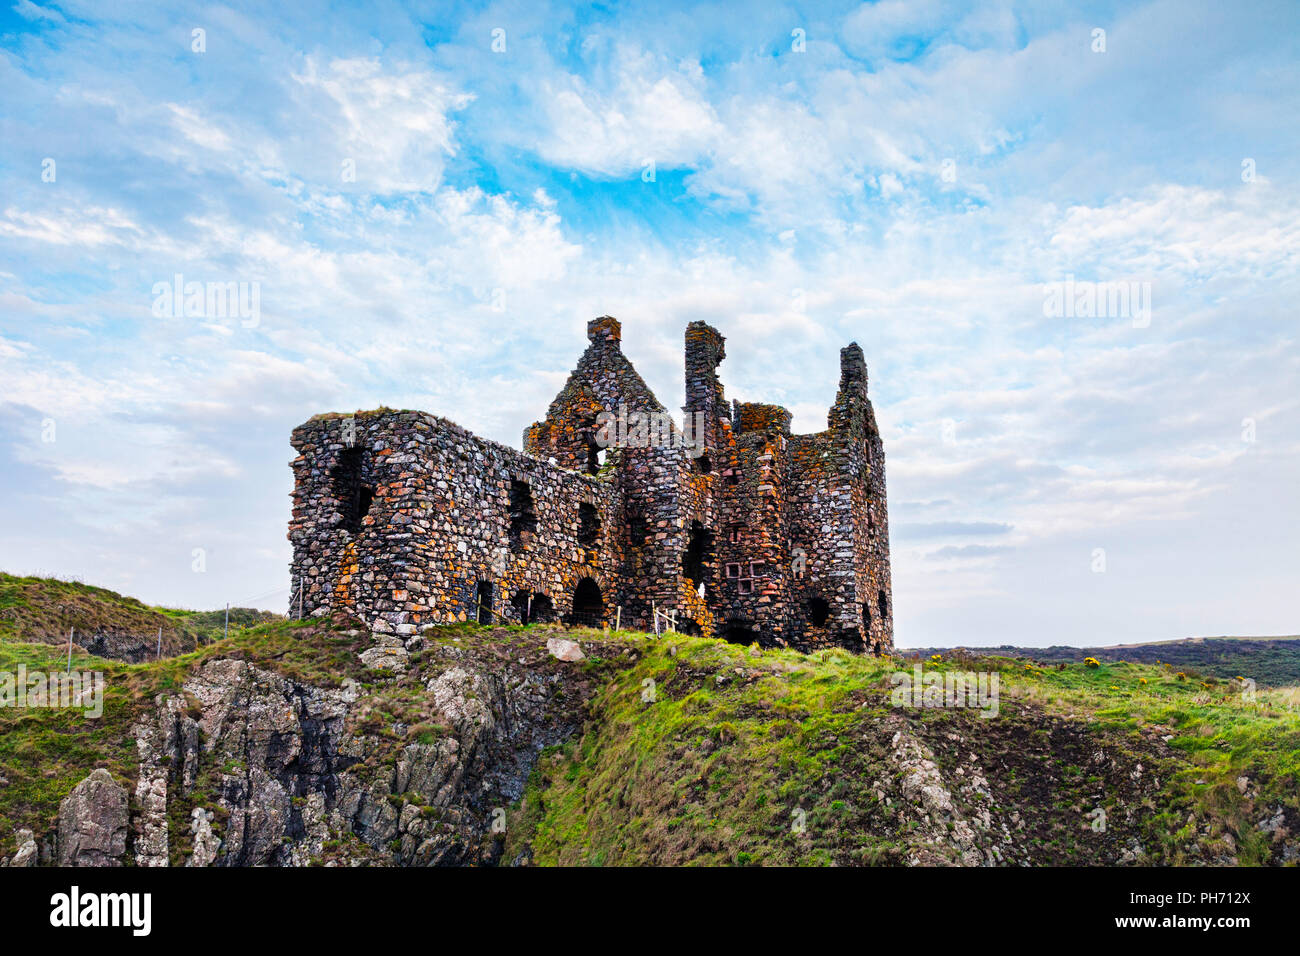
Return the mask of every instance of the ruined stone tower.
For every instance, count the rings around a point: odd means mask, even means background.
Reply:
[[[728,403],[717,371],[725,356],[725,338],[705,322],[691,322],[685,334],[685,402],[680,423],[669,415],[621,350],[621,325],[608,315],[588,323],[589,345],[544,419],[525,429],[522,452],[478,437],[445,419],[419,412],[387,410],[315,417],[293,431],[295,489],[291,526],[293,584],[308,614],[337,609],[352,612],[380,631],[409,635],[425,624],[477,620],[482,623],[550,621],[653,629],[655,612],[674,620],[679,631],[804,650],[833,646],[878,653],[893,646],[893,616],[883,447],[868,394],[866,361],[856,343],[842,349],[839,390],[824,432],[791,435],[789,411],[773,404]]]

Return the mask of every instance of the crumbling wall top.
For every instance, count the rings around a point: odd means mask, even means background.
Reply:
[[[703,364],[708,368],[716,368],[725,357],[725,337],[715,328],[700,320],[689,322],[685,335],[688,367],[694,364],[693,360],[704,359]]]
[[[863,351],[855,341],[841,349],[841,371],[840,390],[844,392],[850,391],[859,392],[865,397],[867,390],[867,368]]]
[[[737,402],[736,407],[736,424],[738,432],[743,432],[775,430],[789,436],[792,416],[789,410],[779,405],[761,403]]]
[[[606,343],[618,346],[621,341],[621,324],[617,319],[611,316],[601,316],[589,322],[587,326],[587,338],[594,344],[601,344]]]

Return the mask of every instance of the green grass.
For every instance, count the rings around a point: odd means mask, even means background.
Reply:
[[[198,611],[147,606],[139,600],[102,588],[61,579],[11,575],[0,571],[0,642],[23,641],[66,645],[70,627],[75,629],[80,639],[106,632],[138,638],[150,656],[154,655],[160,628],[163,656],[185,652],[220,638],[225,625],[226,610]],[[230,608],[229,617],[230,627],[243,627],[284,619],[281,615],[250,608]]]
[[[616,675],[594,702],[586,736],[544,755],[514,815],[505,858],[510,859],[530,846],[533,861],[544,864],[804,864],[897,862],[900,833],[891,814],[877,803],[870,784],[891,772],[879,722],[889,715],[888,675],[912,664],[830,651],[811,655],[757,651],[677,635],[658,643],[645,641],[637,665]],[[915,715],[935,740],[957,731],[987,766],[1011,763],[999,784],[1004,792],[1028,802],[1049,799],[1034,788],[1041,766],[1015,764],[1031,735],[1050,752],[1058,730],[1047,718],[1070,719],[1108,749],[1166,773],[1159,801],[1142,825],[1142,842],[1153,862],[1189,863],[1187,818],[1197,816],[1206,855],[1224,849],[1218,842],[1228,834],[1242,863],[1268,863],[1271,851],[1254,822],[1278,804],[1295,810],[1300,781],[1300,719],[1290,698],[1261,695],[1252,703],[1226,682],[1179,677],[1172,669],[1122,663],[1041,668],[1010,659],[960,658],[926,665],[938,670],[997,670],[1001,684],[1002,718],[982,723],[970,711],[928,709]],[[1100,780],[1082,752],[1072,762],[1052,758],[1058,810],[1089,808]],[[1078,832],[1051,822],[1039,837],[1061,863],[1077,861],[1093,848]],[[1247,774],[1255,790],[1252,804],[1238,792],[1235,780]],[[643,700],[645,681],[653,681],[656,700]],[[1157,743],[1150,740],[1150,728],[1161,728]]]
[[[932,748],[946,780],[955,780],[955,755],[977,752],[1003,804],[1039,811],[1025,837],[1056,863],[1087,862],[1096,848],[1078,828],[1058,824],[1090,806],[1103,782],[1087,757],[1098,746],[1160,774],[1161,792],[1137,823],[1151,862],[1186,863],[1232,853],[1243,863],[1276,862],[1277,847],[1254,825],[1281,805],[1294,817],[1300,805],[1300,690],[1266,690],[1247,700],[1236,683],[1161,666],[1124,662],[1038,664],[1009,658],[960,655],[925,665],[928,669],[997,671],[1001,684],[1001,716],[986,722],[967,709],[903,711],[890,705],[890,676],[913,665],[898,658],[857,657],[836,649],[810,655],[748,648],[688,636],[582,630],[565,635],[607,646],[576,665],[595,687],[580,735],[541,754],[522,800],[510,812],[503,859],[526,853],[539,864],[887,864],[905,861],[914,825],[875,797],[876,781],[897,781],[885,724],[901,719]],[[230,638],[199,643],[188,653],[135,665],[74,653],[73,667],[106,674],[105,712],[97,721],[70,710],[0,708],[0,854],[12,852],[14,829],[50,832],[62,798],[97,765],[132,788],[138,768],[131,727],[161,693],[178,694],[186,679],[209,659],[238,657],[305,683],[335,687],[354,679],[364,691],[350,718],[352,732],[370,735],[379,742],[356,773],[380,779],[390,772],[403,741],[433,742],[449,733],[424,688],[438,654],[414,654],[405,680],[367,670],[357,658],[370,636],[348,621],[274,621],[233,628]],[[81,584],[0,577],[0,609],[19,607],[38,583],[41,602],[64,594],[187,623],[195,612],[165,611]],[[559,628],[481,627],[467,623],[428,632],[429,643],[485,644],[503,661],[535,649]],[[62,646],[16,642],[0,629],[0,672],[62,670],[66,663]],[[183,852],[191,806],[209,806],[221,767],[207,766],[192,797],[172,803],[173,854]],[[412,728],[404,739],[393,734],[398,723]]]
[[[347,624],[278,622],[233,631],[228,639],[207,644],[190,653],[136,665],[92,656],[75,647],[71,664],[76,671],[98,671],[104,674],[104,711],[99,718],[86,717],[84,709],[0,707],[0,776],[8,782],[0,786],[0,855],[13,849],[13,830],[27,827],[40,835],[55,826],[59,801],[95,767],[105,766],[119,782],[134,784],[139,768],[132,728],[140,715],[152,711],[156,695],[180,693],[184,680],[206,661],[222,657],[246,659],[288,676],[325,686],[335,686],[348,676],[366,676],[355,654],[365,637],[346,637]],[[0,673],[16,674],[21,664],[30,673],[62,672],[68,667],[65,648],[37,643],[11,643],[0,639]]]

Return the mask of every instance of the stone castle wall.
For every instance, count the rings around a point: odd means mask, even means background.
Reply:
[[[824,432],[792,436],[789,412],[777,405],[728,403],[716,370],[725,356],[724,337],[701,321],[686,329],[686,427],[671,426],[666,445],[607,447],[601,414],[665,411],[624,355],[618,321],[605,316],[588,325],[590,345],[544,419],[525,430],[523,452],[478,437],[453,423],[424,413],[383,410],[351,416],[320,416],[294,430],[293,579],[302,583],[306,613],[348,609],[383,631],[406,634],[428,624],[469,620],[525,622],[553,619],[652,628],[654,609],[675,614],[678,630],[803,649],[830,646],[877,652],[891,648],[893,626],[883,448],[866,391],[866,365],[856,344],[841,351],[841,386]]]
[[[446,420],[415,412],[379,412],[355,416],[315,419],[293,433],[295,488],[290,540],[294,543],[293,588],[305,581],[304,608],[308,614],[327,608],[345,608],[372,622],[376,630],[406,635],[424,624],[474,620],[479,616],[479,583],[492,585],[485,603],[496,619],[518,620],[513,601],[519,593],[549,599],[556,616],[570,616],[577,582],[587,577],[608,594],[621,557],[617,497],[609,481],[555,468],[513,449],[480,438]],[[339,471],[349,447],[360,453],[360,483],[373,491],[373,502],[355,530],[347,527],[348,508]],[[512,538],[512,488],[526,484],[532,503],[533,529]],[[600,524],[591,543],[579,541],[581,504],[591,505]]]

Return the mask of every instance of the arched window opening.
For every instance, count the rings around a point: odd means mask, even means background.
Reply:
[[[533,595],[530,617],[530,623],[555,623],[558,619],[551,598],[543,593],[537,593]]]
[[[603,596],[598,585],[592,578],[584,577],[579,581],[574,590],[572,608],[568,624],[596,627],[603,624],[605,612]]]
[[[730,618],[717,629],[717,636],[728,642],[745,645],[749,645],[761,641],[761,635],[754,627],[752,622],[738,618]]]
[[[525,589],[521,589],[516,592],[511,601],[514,615],[522,625],[551,622],[556,620],[552,601],[546,594],[538,592],[534,593]]]
[[[878,605],[880,616],[882,622],[888,619],[888,603],[886,593],[881,588],[878,592]]]
[[[641,512],[633,510],[628,513],[628,522],[629,542],[634,547],[640,547],[644,545],[648,536],[648,523],[646,518]]]
[[[713,557],[713,535],[698,521],[694,521],[689,532],[687,547],[682,560],[683,573],[694,588],[704,582],[711,568]]]
[[[586,449],[585,472],[590,475],[597,475],[604,463],[604,451],[596,440],[594,426],[584,430],[584,438]]]

